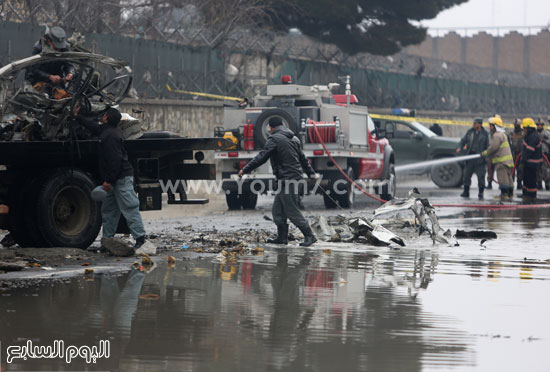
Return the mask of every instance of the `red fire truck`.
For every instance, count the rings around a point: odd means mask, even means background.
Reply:
[[[236,175],[262,148],[268,137],[268,122],[271,117],[278,116],[289,129],[301,140],[305,154],[320,177],[320,187],[315,187],[314,182],[309,182],[303,193],[315,192],[323,195],[326,208],[334,208],[336,201],[343,209],[353,206],[356,190],[345,175],[359,184],[366,190],[378,194],[385,200],[393,198],[395,187],[394,155],[388,140],[379,138],[366,106],[360,106],[356,96],[351,94],[348,76],[346,83],[346,94],[332,94],[339,84],[304,86],[290,83],[289,78],[285,76],[281,85],[267,85],[267,95],[257,95],[248,107],[227,107],[224,111],[224,126],[216,128],[215,135],[233,140],[234,145],[230,150],[216,152],[216,156],[229,209],[255,209],[258,194],[270,192],[276,185],[269,161],[241,180]],[[336,164],[344,171],[339,170]]]

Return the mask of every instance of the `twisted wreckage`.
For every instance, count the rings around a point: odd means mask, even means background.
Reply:
[[[374,218],[336,216],[327,218],[322,216],[317,218],[311,226],[321,240],[333,242],[364,242],[371,245],[388,245],[393,242],[401,246],[405,246],[404,240],[384,226],[392,225],[401,228],[405,226],[414,228],[419,236],[426,232],[434,243],[449,243],[450,231],[442,233],[434,208],[427,199],[422,197],[416,188],[409,192],[409,197],[405,199],[401,198],[395,198],[389,201],[374,211]],[[412,225],[408,220],[394,219],[390,222],[379,219],[380,216],[410,210],[415,215]]]
[[[77,124],[73,117],[74,108],[81,107],[79,112],[100,118],[108,107],[118,105],[131,91],[132,71],[125,62],[105,56],[89,53],[79,46],[81,39],[71,44],[68,52],[59,52],[44,47],[41,53],[0,67],[0,228],[11,232],[4,244],[37,247],[73,247],[86,248],[96,239],[101,225],[100,205],[91,199],[90,191],[101,182],[98,166],[99,141],[86,129]],[[225,149],[231,142],[218,138],[186,138],[171,132],[142,132],[139,120],[123,114],[123,121],[120,125],[126,139],[125,145],[129,159],[135,171],[134,178],[140,202],[140,210],[158,210],[162,208],[163,193],[159,183],[193,179],[214,179],[216,165],[202,163],[205,157],[203,150]],[[44,67],[51,63],[71,64],[72,79],[62,79],[57,83],[29,79],[29,73],[38,66]],[[185,190],[168,191],[168,204],[207,203],[207,199],[188,200]],[[125,223],[122,219],[119,231],[124,232]]]

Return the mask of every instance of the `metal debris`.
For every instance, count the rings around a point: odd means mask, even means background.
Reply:
[[[414,215],[414,226],[418,233],[418,235],[428,232],[434,244],[437,242],[442,243],[450,243],[446,237],[450,234],[447,232],[443,233],[438,221],[435,211],[435,209],[430,203],[427,198],[422,197],[417,189],[415,188],[409,192],[409,196],[407,199],[401,198],[395,198],[389,201],[374,211],[374,219],[381,215],[398,212],[400,211],[411,210]],[[427,216],[431,224],[431,228],[428,225],[426,217]]]

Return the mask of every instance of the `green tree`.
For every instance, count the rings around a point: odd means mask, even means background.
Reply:
[[[435,18],[439,12],[455,5],[463,3],[468,0],[288,0],[279,5],[275,1],[273,18],[276,27],[283,30],[298,28],[305,34],[321,41],[336,44],[340,49],[349,54],[364,52],[382,55],[390,55],[398,52],[404,47],[422,42],[426,36],[426,29],[418,25],[418,21]]]

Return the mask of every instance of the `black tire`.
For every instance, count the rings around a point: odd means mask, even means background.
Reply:
[[[95,185],[91,178],[82,171],[64,169],[55,172],[44,180],[40,188],[40,192],[36,202],[37,220],[40,231],[47,245],[53,247],[64,247],[87,248],[93,243],[99,232],[102,220],[101,215],[101,204],[93,201],[90,194]]]
[[[326,209],[333,209],[337,207],[337,204],[334,203],[327,194],[323,193],[323,197],[324,203]]]
[[[257,193],[250,191],[243,191],[242,195],[239,197],[242,208],[246,210],[250,210],[255,209],[257,203],[258,195]]]
[[[353,184],[345,178],[341,178],[347,182],[340,186],[341,191],[343,186],[346,193],[342,194],[336,194],[335,199],[341,207],[347,209],[353,207],[355,197]],[[355,180],[353,168],[349,167],[347,171],[347,175],[350,179]]]
[[[380,195],[381,199],[388,201],[394,198],[396,190],[396,184],[395,169],[394,164],[390,163],[390,170],[388,173],[388,175],[385,180],[387,181],[385,185],[383,186],[382,187],[382,191]]]
[[[269,119],[277,116],[281,118],[285,126],[295,133],[297,133],[297,123],[291,115],[285,111],[280,109],[271,109],[265,111],[261,114],[256,121],[254,128],[254,138],[257,148],[263,147],[267,140],[269,133],[267,129],[268,125]]]
[[[229,210],[240,210],[241,208],[241,203],[239,199],[238,195],[236,191],[228,191],[230,190],[226,191],[226,202]]]
[[[439,187],[444,188],[459,187],[462,183],[463,172],[462,168],[459,163],[450,163],[446,164],[432,167],[430,174],[432,181]]]

